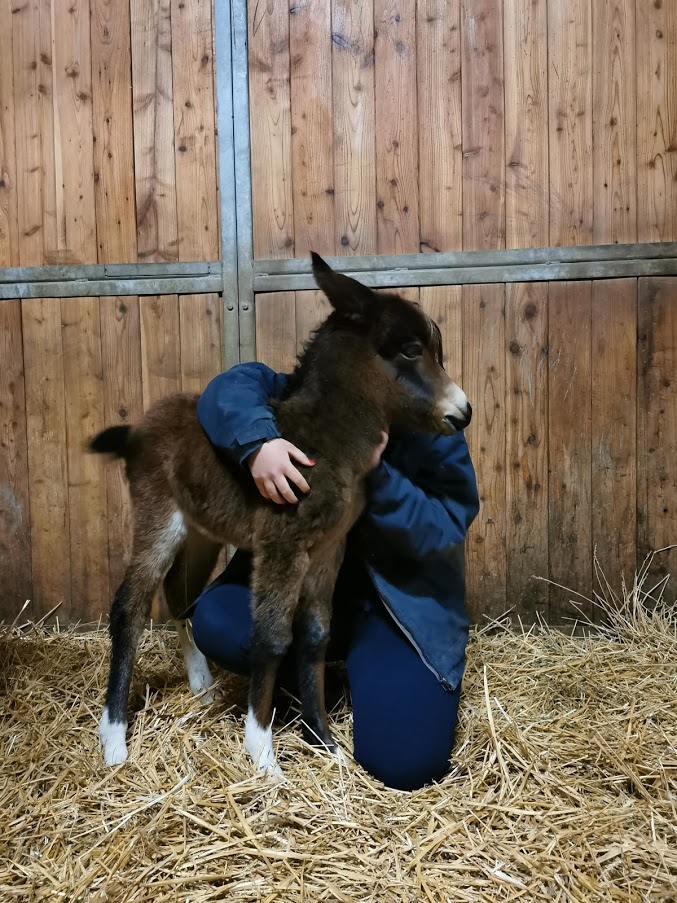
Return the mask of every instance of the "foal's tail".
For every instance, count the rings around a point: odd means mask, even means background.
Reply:
[[[88,444],[88,449],[94,453],[107,454],[112,454],[117,458],[127,459],[130,451],[130,438],[132,431],[132,427],[128,426],[114,426],[104,430],[96,435]]]

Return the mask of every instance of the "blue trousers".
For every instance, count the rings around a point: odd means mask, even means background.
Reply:
[[[442,778],[448,770],[458,712],[460,686],[454,691],[447,691],[421,659],[417,652],[388,613],[365,573],[363,581],[338,581],[335,593],[331,637],[327,660],[345,660],[353,709],[354,757],[362,767],[390,788],[412,791]],[[197,599],[192,625],[195,643],[205,656],[227,670],[244,675],[249,675],[249,639],[252,623],[250,608],[250,590],[246,583],[229,582],[227,570]],[[293,669],[283,666],[279,674],[282,684]]]

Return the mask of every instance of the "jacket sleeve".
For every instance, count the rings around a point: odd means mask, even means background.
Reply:
[[[198,401],[197,412],[199,422],[212,443],[230,454],[233,459],[241,463],[268,440],[280,437],[275,420],[271,400],[280,396],[286,384],[287,377],[258,362],[253,362],[234,366],[211,380]]]
[[[442,552],[450,546],[463,541],[469,527],[479,511],[479,501],[475,474],[463,433],[450,437],[437,437],[432,444],[433,455],[428,465],[424,489],[384,460],[369,477],[366,523],[372,538],[409,558],[419,560]]]

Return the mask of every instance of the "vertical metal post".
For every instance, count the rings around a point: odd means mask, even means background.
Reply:
[[[215,0],[214,11],[218,146],[218,167],[219,171],[221,246],[223,284],[223,300],[224,368],[228,368],[240,361],[239,344],[238,273],[234,136],[233,119],[233,93],[231,0]]]
[[[253,283],[253,237],[252,192],[248,79],[248,58],[247,45],[248,33],[247,0],[232,0],[232,82],[233,92],[235,191],[239,311],[239,349],[241,362],[256,360],[255,317]]]

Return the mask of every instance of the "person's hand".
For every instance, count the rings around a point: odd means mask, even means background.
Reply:
[[[305,454],[289,442],[281,438],[267,441],[247,458],[247,463],[259,491],[264,498],[279,504],[289,503],[296,504],[298,500],[289,482],[290,480],[305,494],[311,490],[304,477],[294,465],[292,459],[307,467],[315,464]]]
[[[380,439],[378,443],[375,447],[372,453],[372,458],[370,463],[369,470],[373,470],[379,465],[381,457],[387,445],[389,438],[389,434],[385,431],[381,431]]]

